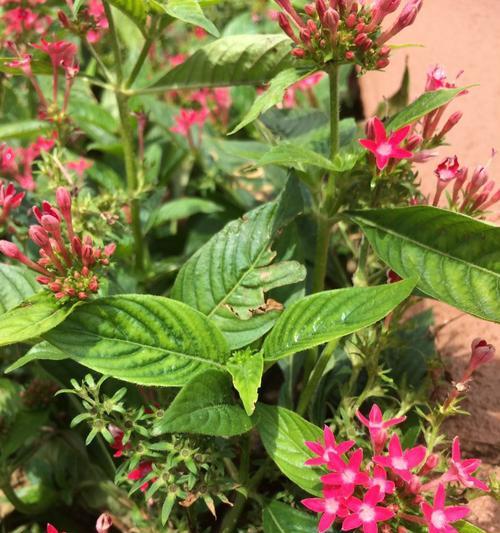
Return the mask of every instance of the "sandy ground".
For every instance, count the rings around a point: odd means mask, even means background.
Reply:
[[[363,97],[367,115],[372,114],[381,100],[392,95],[398,89],[408,54],[411,77],[410,95],[412,100],[422,93],[428,68],[437,64],[445,68],[452,81],[461,70],[460,85],[480,84],[450,106],[450,111],[461,110],[464,114],[462,121],[447,137],[450,146],[441,148],[440,157],[457,155],[462,164],[472,167],[484,163],[489,159],[492,148],[500,149],[500,76],[498,51],[500,47],[500,0],[424,0],[424,6],[415,24],[394,40],[399,44],[416,43],[424,46],[410,49],[400,49],[394,52],[393,61],[385,73],[370,73],[361,80]],[[449,421],[447,428],[450,437],[458,434],[463,442],[463,448],[471,456],[482,457],[485,463],[484,474],[495,473],[500,478],[500,326],[464,315],[452,307],[440,304],[436,306],[436,325],[445,325],[439,332],[437,339],[438,347],[455,378],[459,377],[470,353],[470,344],[473,338],[482,336],[497,347],[497,356],[493,363],[479,371],[464,406],[472,415]],[[500,503],[487,496],[474,500],[472,521],[491,533],[500,533]],[[434,190],[435,178],[432,172],[436,165],[435,161],[420,168],[424,192],[429,193]],[[491,177],[500,185],[500,153],[489,167]],[[500,215],[492,218],[496,223],[500,223]]]

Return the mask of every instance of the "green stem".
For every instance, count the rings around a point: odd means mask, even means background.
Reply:
[[[136,159],[136,155],[134,147],[134,138],[129,109],[129,96],[122,92],[123,75],[122,66],[122,60],[119,42],[110,6],[104,1],[106,16],[108,20],[110,33],[112,37],[112,44],[116,66],[117,78],[117,89],[115,93],[119,114],[121,128],[121,133],[125,163],[128,196],[131,210],[131,223],[134,240],[135,254],[135,264],[136,268],[139,272],[143,270],[144,266],[144,251],[140,212],[141,209],[139,200],[136,197],[138,186]]]
[[[331,230],[332,229],[330,221],[326,217],[319,213],[317,221],[317,234],[315,258],[315,266],[313,278],[312,292],[315,293],[321,292],[324,288],[328,262],[328,254]]]
[[[132,86],[140,72],[146,59],[149,52],[151,46],[156,36],[154,29],[154,26],[150,30],[150,35],[146,38],[139,56],[126,83],[126,87],[129,88]]]
[[[324,349],[316,364],[309,380],[301,395],[297,409],[297,413],[302,416],[304,415],[317,388],[329,361],[333,354],[339,341],[335,340],[330,342]]]
[[[330,86],[330,157],[332,162],[334,161],[339,149],[339,134],[340,112],[339,78],[339,65],[332,65],[328,71]],[[327,190],[327,199],[329,200],[336,195],[336,184],[335,182],[336,172],[330,172]]]
[[[112,82],[112,78],[111,74],[105,65],[101,58],[92,44],[86,39],[85,38],[85,43],[88,49],[92,56],[95,60],[97,64],[103,72],[104,76],[108,82]]]

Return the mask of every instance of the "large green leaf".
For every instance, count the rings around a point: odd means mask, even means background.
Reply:
[[[216,370],[208,370],[201,374],[195,376],[178,394],[167,410],[164,416],[154,425],[153,435],[160,435],[164,433],[190,433],[226,437],[242,434],[250,430],[253,422],[240,406],[236,404],[233,398],[230,378],[227,373]]]
[[[145,25],[147,14],[147,5],[146,0],[104,0],[121,11],[131,19],[139,28],[143,33],[145,29]]]
[[[13,308],[40,290],[41,286],[36,282],[34,273],[24,268],[4,264],[0,264],[0,315]]]
[[[217,37],[219,36],[219,31],[211,21],[205,16],[198,0],[168,0],[166,4],[167,5],[157,4],[162,6],[166,13],[172,17],[187,23],[202,27],[204,29],[209,33]]]
[[[375,323],[383,318],[410,295],[416,283],[415,278],[397,283],[373,287],[359,287],[328,291],[308,296],[294,303],[283,313],[264,342],[264,356],[266,360],[276,360],[324,343],[340,338]]]
[[[308,422],[296,413],[280,407],[265,405],[259,403],[253,416],[262,441],[268,455],[272,458],[284,475],[304,490],[315,495],[321,495],[321,485],[320,481],[321,471],[304,465],[305,461],[313,457],[312,452],[305,446],[304,441],[322,440],[322,432],[320,428]]]
[[[406,125],[411,124],[415,122],[427,114],[450,102],[464,90],[464,88],[458,88],[454,89],[443,89],[426,92],[409,105],[390,119],[387,125],[390,130],[396,130],[401,128]]]
[[[425,293],[478,317],[500,323],[500,228],[474,219],[467,216],[428,206],[417,206],[405,208],[369,210],[352,213],[352,219],[361,226],[378,256],[402,277],[419,276],[418,288]]]
[[[315,531],[317,527],[318,519],[314,516],[291,507],[291,505],[277,500],[274,500],[263,508],[263,525],[264,533],[310,533]]]
[[[55,298],[53,294],[45,291],[34,295],[21,303],[21,304],[0,316],[0,346],[10,345],[15,343],[27,341],[41,336],[61,323],[71,313],[75,306],[63,305]]]
[[[148,224],[149,227],[156,227],[168,222],[187,218],[199,213],[210,214],[222,211],[222,207],[215,203],[209,200],[200,198],[190,198],[186,197],[172,200],[164,204],[151,214],[151,218]]]
[[[282,103],[286,90],[292,85],[304,77],[310,75],[310,73],[302,74],[295,68],[290,68],[280,72],[270,81],[269,88],[264,92],[258,96],[247,113],[235,128],[229,134],[233,134],[240,130],[258,118],[263,113],[276,105]]]
[[[262,352],[254,353],[250,350],[245,350],[240,352],[236,352],[227,363],[226,367],[233,379],[233,386],[237,389],[243,404],[248,415],[251,415],[255,409],[255,404],[258,398],[258,391],[260,387],[264,368],[264,362]]]
[[[454,526],[457,530],[460,533],[487,533],[482,529],[468,522],[464,521],[461,521],[456,523],[455,522]]]
[[[202,47],[184,63],[173,69],[156,81],[150,88],[159,90],[168,89],[195,88],[240,85],[261,85],[269,81],[282,70],[292,65],[290,40],[282,34],[276,35],[250,35],[230,36],[219,39]]]
[[[9,373],[35,360],[52,360],[61,361],[70,357],[44,340],[32,347],[27,353],[12,364],[5,370],[5,373]]]
[[[23,121],[18,121],[4,124],[0,124],[0,139],[4,142],[10,139],[20,139],[28,137],[29,138],[44,134],[52,128],[48,122],[35,120],[25,120]]]
[[[302,281],[305,276],[305,268],[295,261],[273,262],[276,254],[270,249],[278,231],[302,209],[300,190],[291,181],[279,199],[249,212],[242,218],[230,223],[192,256],[179,273],[170,296],[196,308],[209,317],[225,335],[232,349],[244,346],[259,338],[271,328],[279,313],[279,306],[265,300],[265,293],[270,289]]]
[[[224,369],[224,364],[230,355],[226,341],[215,325],[202,314],[186,305],[163,297],[147,295],[121,295],[101,299],[83,305],[61,325],[53,331],[44,336],[51,344],[68,354],[75,360],[93,370],[127,381],[144,385],[183,386],[196,374],[211,368]]]

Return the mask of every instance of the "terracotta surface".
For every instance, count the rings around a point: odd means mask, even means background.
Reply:
[[[383,97],[389,97],[398,89],[404,70],[405,59],[408,54],[411,76],[411,100],[423,92],[426,74],[430,66],[440,64],[448,73],[449,80],[453,80],[459,71],[464,70],[459,84],[480,84],[450,106],[450,112],[460,109],[464,114],[462,121],[447,137],[450,146],[441,148],[440,157],[458,155],[461,164],[473,167],[488,160],[493,147],[500,149],[500,61],[498,51],[500,47],[500,0],[424,0],[424,6],[415,24],[395,39],[397,44],[420,43],[425,47],[395,50],[391,64],[385,73],[370,73],[361,80],[366,114],[371,115]],[[470,352],[469,347],[473,338],[480,336],[497,346],[497,357],[491,365],[480,370],[464,406],[472,415],[451,420],[447,427],[449,435],[460,435],[466,452],[483,458],[486,463],[485,473],[493,472],[500,476],[500,327],[462,314],[457,310],[445,305],[436,305],[436,321],[438,326],[446,324],[437,334],[438,347],[453,376],[458,379]],[[491,498],[483,497],[473,502],[474,523],[493,533],[500,533],[500,504]],[[422,188],[426,194],[434,190],[435,179],[433,171],[437,161],[421,166]],[[500,153],[489,167],[491,177],[500,185]],[[493,220],[500,223],[500,216],[495,216]]]

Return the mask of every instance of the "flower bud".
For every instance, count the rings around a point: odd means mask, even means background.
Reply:
[[[28,234],[32,241],[39,247],[43,248],[51,244],[49,238],[47,231],[43,227],[35,225],[31,225],[29,229]]]
[[[301,48],[294,48],[291,53],[294,56],[298,58],[304,58],[305,56],[305,51]]]
[[[14,259],[19,259],[19,258],[22,254],[18,248],[15,244],[9,241],[4,240],[0,240],[0,252],[7,257]]]
[[[63,216],[65,217],[70,215],[71,213],[72,200],[69,191],[63,187],[59,187],[56,191],[56,200],[57,204],[60,209]]]
[[[352,61],[355,57],[355,56],[354,52],[350,51],[347,51],[345,54],[345,59],[349,61]]]
[[[407,139],[406,143],[405,148],[410,151],[415,151],[423,142],[423,138],[421,135],[417,134],[413,134]]]
[[[447,121],[438,135],[440,138],[444,136],[452,129],[456,126],[461,119],[463,115],[463,113],[459,111],[457,111],[450,116]]]
[[[324,24],[332,34],[335,34],[337,31],[339,20],[340,18],[338,12],[333,9],[328,8],[323,19]]]
[[[477,338],[472,341],[471,348],[472,352],[467,371],[466,372],[466,376],[469,377],[474,372],[481,366],[490,362],[493,358],[495,354],[495,348],[492,344],[488,344],[486,340],[479,338]]]
[[[102,513],[98,518],[96,524],[96,533],[108,533],[113,524],[113,521],[111,517],[108,513]]]
[[[51,215],[43,215],[41,218],[41,223],[44,229],[54,234],[59,234],[60,232],[60,221],[53,216]]]
[[[307,4],[304,6],[304,10],[306,14],[310,17],[314,17],[316,14],[316,8],[314,3],[310,3],[312,4]]]
[[[355,14],[351,14],[347,17],[346,22],[346,26],[350,29],[351,29],[355,27],[357,23],[357,18]]]
[[[280,12],[278,16],[278,22],[281,28],[288,37],[289,37],[296,42],[298,42],[298,40],[291,26],[287,16],[281,12]]]
[[[364,44],[367,39],[367,35],[365,33],[361,33],[357,35],[354,40],[354,44],[359,47],[360,47]]]
[[[365,131],[366,137],[370,140],[374,140],[376,136],[375,131],[375,124],[377,120],[377,118],[375,117],[371,117],[373,118],[368,119],[365,124]]]
[[[321,20],[323,21],[323,18],[327,9],[327,4],[326,6],[325,0],[316,0],[315,5],[316,3],[316,10]]]

